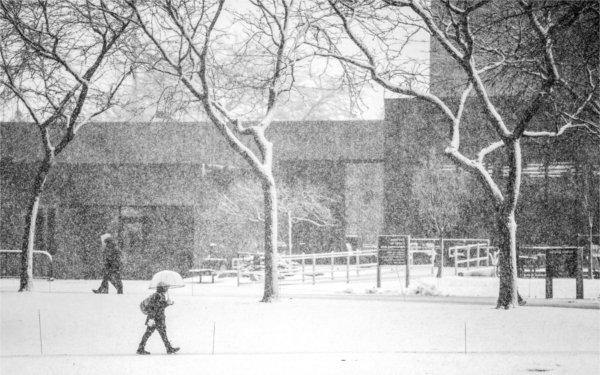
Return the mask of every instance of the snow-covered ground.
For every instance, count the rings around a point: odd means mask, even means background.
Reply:
[[[34,293],[16,293],[17,280],[0,280],[0,374],[154,374],[160,373],[265,374],[524,374],[539,372],[554,374],[593,374],[600,370],[600,280],[585,280],[586,309],[528,306],[509,310],[495,310],[493,301],[497,293],[497,278],[453,277],[453,271],[448,271],[442,280],[433,279],[425,269],[414,273],[409,290],[403,287],[404,275],[394,270],[385,274],[380,289],[374,288],[376,282],[366,270],[348,283],[341,277],[333,282],[328,274],[316,279],[282,281],[280,301],[270,304],[258,303],[262,293],[262,284],[245,282],[238,288],[236,279],[220,280],[214,284],[188,281],[185,288],[171,290],[175,305],[167,309],[168,334],[173,343],[183,348],[177,355],[167,356],[157,333],[150,339],[147,348],[154,355],[141,357],[134,354],[144,329],[144,317],[139,310],[139,302],[149,293],[147,281],[125,281],[125,295],[97,295],[90,293],[99,281],[74,280],[36,281]],[[532,302],[544,295],[544,279],[521,279],[520,292]],[[558,302],[574,296],[574,280],[558,279],[553,287]],[[462,298],[461,303],[451,303],[452,298],[443,296]],[[436,299],[446,303],[428,303]]]

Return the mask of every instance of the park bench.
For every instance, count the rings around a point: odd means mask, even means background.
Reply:
[[[210,276],[211,278],[211,282],[214,283],[215,277],[217,275],[217,271],[216,271],[212,269],[205,268],[202,268],[198,269],[190,269],[188,272],[192,275],[198,274],[199,278],[199,283],[202,283],[202,277],[205,276]]]

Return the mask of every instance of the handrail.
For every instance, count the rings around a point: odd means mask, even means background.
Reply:
[[[567,250],[578,249],[582,249],[585,247],[581,246],[573,246],[562,245],[558,246],[520,246],[519,249],[521,251],[539,251],[558,250]]]
[[[35,254],[41,254],[47,256],[50,262],[49,264],[50,270],[48,278],[49,280],[53,280],[53,259],[52,255],[48,252],[43,250],[33,250],[34,255]],[[0,254],[3,253],[22,253],[22,250],[6,249],[0,249]]]
[[[458,273],[458,268],[459,264],[466,264],[467,271],[469,270],[471,262],[477,262],[477,266],[480,266],[482,260],[487,264],[485,265],[489,267],[490,261],[494,262],[494,257],[490,257],[491,252],[489,251],[497,248],[486,244],[469,244],[467,245],[463,245],[453,246],[448,249],[448,253],[450,257],[454,258],[454,263],[455,275],[459,274]],[[471,249],[477,249],[477,257],[471,257]],[[467,259],[459,259],[459,252],[461,256],[465,256]],[[483,257],[480,252],[483,250],[485,254]]]
[[[43,250],[33,250],[33,253],[43,254],[47,256],[50,260],[51,261],[53,261],[52,255],[48,252]],[[22,250],[4,249],[0,249],[0,253],[22,253]]]
[[[373,256],[377,255],[377,249],[371,250],[362,250],[352,251],[334,252],[312,253],[306,253],[286,255],[280,255],[279,257],[280,259],[295,260],[295,259],[302,260],[317,258],[317,259],[324,258],[330,259],[332,257],[362,256]]]
[[[458,251],[463,250],[477,249],[477,248],[481,249],[488,248],[492,248],[495,246],[491,246],[485,243],[472,243],[474,244],[452,246],[448,248],[448,256],[454,256],[453,252],[454,254],[458,249]]]

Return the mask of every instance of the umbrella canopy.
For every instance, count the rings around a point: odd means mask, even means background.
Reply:
[[[166,286],[170,288],[184,287],[184,283],[182,277],[177,272],[168,270],[164,270],[155,274],[152,278],[149,288],[154,289],[160,286]]]

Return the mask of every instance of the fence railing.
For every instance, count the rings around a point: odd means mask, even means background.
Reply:
[[[455,276],[458,272],[459,265],[465,264],[467,271],[470,270],[471,263],[476,263],[475,267],[481,267],[483,262],[485,266],[490,266],[490,264],[497,267],[497,248],[485,243],[480,243],[478,244],[461,245],[450,247],[448,250],[450,258],[454,259]],[[473,250],[475,250],[476,254],[472,255]]]
[[[345,266],[345,275],[346,283],[350,282],[351,273],[355,273],[358,278],[362,269],[377,266],[378,248],[373,244],[363,244],[363,250],[335,252],[309,253],[293,254],[289,255],[283,254],[278,254],[280,274],[286,276],[300,275],[302,282],[306,282],[308,276],[315,285],[317,276],[323,276],[329,272],[332,281],[336,276],[336,264],[338,272],[340,265]],[[474,261],[478,267],[483,263],[488,266],[494,265],[495,248],[490,246],[490,239],[462,238],[450,238],[446,239],[432,238],[411,238],[408,257],[409,265],[415,265],[415,254],[423,254],[427,256],[431,264],[431,272],[434,273],[435,265],[435,257],[440,254],[444,257],[445,252],[454,259],[455,275],[459,265],[465,264],[468,270]],[[238,271],[238,278],[245,273],[252,273],[242,265],[248,261],[244,258],[236,258],[232,260],[232,268]],[[474,248],[476,255],[472,256],[471,252]],[[446,245],[455,245],[450,247],[446,250]]]
[[[364,250],[340,252],[301,254],[281,255],[279,259],[293,261],[300,263],[302,282],[305,282],[306,269],[310,264],[311,270],[310,275],[312,278],[312,283],[315,284],[316,280],[316,269],[317,261],[321,260],[320,264],[329,265],[330,267],[330,274],[331,280],[335,280],[335,259],[345,259],[346,275],[346,280],[348,284],[350,280],[350,275],[351,261],[354,260],[354,268],[357,276],[359,276],[361,267],[363,268],[376,266],[377,249]],[[361,258],[374,258],[375,262],[365,262],[361,263]]]
[[[16,277],[20,276],[18,272],[10,272],[10,265],[7,259],[7,254],[20,254],[23,252],[21,250],[7,249],[0,249],[0,277],[5,278]],[[53,280],[53,260],[52,256],[49,252],[40,250],[33,250],[33,255],[39,254],[47,258],[49,262],[48,265],[48,275],[45,277],[49,280]],[[12,264],[16,270],[20,269],[20,257]],[[35,268],[35,262],[34,265]],[[34,275],[35,278],[35,272]]]
[[[409,264],[414,266],[415,262],[415,254],[423,254],[429,258],[431,265],[431,274],[434,275],[435,265],[435,258],[437,253],[440,248],[439,239],[427,238],[410,238],[409,255]]]

